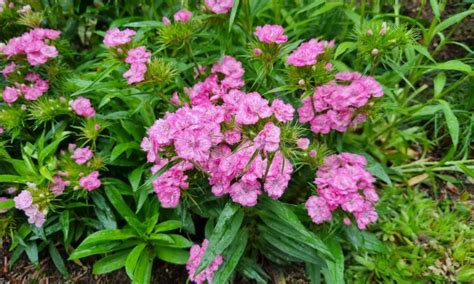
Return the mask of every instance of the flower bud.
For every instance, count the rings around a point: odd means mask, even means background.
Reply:
[[[262,50],[259,48],[254,48],[253,51],[255,56],[257,56],[257,57],[261,55],[262,54]]]
[[[377,56],[379,54],[379,50],[376,48],[374,48],[371,52],[371,53],[373,56]]]
[[[306,86],[305,85],[305,80],[304,79],[300,79],[298,82],[298,85],[302,87]]]
[[[381,35],[385,35],[387,31],[387,24],[388,23],[384,22],[382,23],[382,27],[379,34]]]
[[[369,36],[373,35],[373,30],[372,29],[368,29],[367,32],[367,33]]]
[[[162,20],[163,24],[166,26],[170,25],[171,23],[170,19],[167,17],[163,17]]]

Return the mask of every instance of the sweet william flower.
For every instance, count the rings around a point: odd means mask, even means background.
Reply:
[[[195,274],[204,255],[207,249],[209,244],[207,239],[205,239],[200,247],[198,244],[193,245],[190,250],[190,255],[188,260],[186,264],[186,268],[188,272],[189,278],[191,281],[200,284],[204,283],[206,281],[211,284],[215,272],[218,270],[219,266],[223,263],[223,259],[221,255],[216,256],[209,266],[202,271],[196,275]]]
[[[16,69],[17,65],[13,62],[11,63],[6,66],[0,71],[3,75],[6,79],[10,73],[11,73]]]
[[[171,23],[170,19],[168,17],[164,16],[162,19],[162,23],[166,26],[169,26]]]
[[[214,13],[219,14],[224,14],[228,13],[231,9],[233,5],[234,0],[205,0],[205,3],[208,8]]]
[[[284,29],[282,26],[278,25],[272,25],[266,24],[268,25],[260,26],[256,27],[256,32],[255,30],[254,35],[258,37],[260,41],[269,44],[273,43],[280,44],[287,42],[288,38],[284,33]]]
[[[23,210],[30,207],[33,203],[32,193],[26,190],[24,190],[14,198],[15,206],[18,209]]]
[[[310,145],[310,140],[307,138],[299,138],[297,141],[297,146],[302,149],[304,150],[308,149],[309,143]]]
[[[70,185],[70,183],[69,181],[65,181],[58,175],[57,175],[53,177],[53,181],[50,185],[49,188],[51,191],[56,196],[61,195],[64,191],[65,187]]]
[[[103,42],[107,47],[114,47],[122,45],[131,42],[133,37],[136,33],[135,31],[130,29],[126,29],[122,31],[120,29],[116,28],[112,28],[106,32]]]
[[[11,87],[6,87],[3,92],[3,99],[6,103],[10,104],[13,103],[18,100],[19,96],[20,93],[19,93],[18,89]]]
[[[70,105],[74,112],[79,115],[85,117],[93,117],[95,114],[95,110],[92,105],[89,99],[81,96],[78,97],[78,98],[70,102]]]
[[[256,147],[261,149],[267,152],[272,152],[276,151],[279,147],[280,139],[280,129],[271,122],[267,122],[269,123],[266,123],[262,131],[255,137],[254,142]]]
[[[81,178],[80,177],[79,183],[81,187],[89,191],[95,190],[101,186],[101,182],[98,178],[99,176],[99,172],[97,171],[93,171],[88,175]]]
[[[88,145],[87,147],[81,148],[76,148],[73,153],[71,157],[75,160],[78,165],[80,165],[84,164],[92,158],[93,154]]]
[[[28,223],[33,224],[37,227],[40,228],[41,228],[46,220],[45,215],[44,213],[40,211],[37,205],[33,204],[33,205],[29,207],[24,210],[25,214],[28,218]]]
[[[288,56],[287,60],[287,64],[292,65],[298,67],[308,66],[316,64],[318,56],[323,54],[326,48],[334,46],[334,41],[329,42],[325,41],[319,41],[315,39],[312,39],[307,42],[303,43],[294,51]]]
[[[193,14],[193,13],[184,9],[180,9],[177,13],[174,14],[174,20],[180,22],[188,22],[191,18]]]
[[[292,120],[293,120],[294,111],[295,111],[292,105],[284,103],[281,99],[276,99],[272,101],[272,103],[271,108],[273,113],[278,121],[283,122],[288,122]]]

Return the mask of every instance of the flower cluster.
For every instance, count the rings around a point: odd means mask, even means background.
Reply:
[[[81,96],[80,95],[77,99],[73,100],[70,102],[70,106],[75,113],[80,116],[87,117],[93,117],[95,114],[95,110],[91,103],[89,99]]]
[[[42,227],[45,221],[45,214],[40,210],[38,205],[33,202],[33,197],[31,192],[27,190],[24,190],[14,198],[15,206],[18,210],[23,210],[28,218],[28,222],[31,224],[35,224],[38,228]]]
[[[362,156],[349,153],[342,153],[338,155],[332,155],[326,158],[323,165],[318,169],[315,181],[317,188],[318,196],[311,196],[306,203],[306,207],[310,216],[315,223],[319,224],[325,221],[331,220],[333,211],[340,207],[344,211],[353,214],[360,229],[365,229],[367,225],[376,221],[378,216],[373,206],[379,199],[373,185],[375,180],[371,174],[363,168],[367,165],[366,159]]]
[[[182,9],[180,10],[174,14],[174,20],[178,22],[188,22],[191,18],[193,14],[193,13],[184,9]]]
[[[288,56],[287,60],[287,64],[298,67],[309,66],[313,65],[317,63],[318,56],[324,54],[327,48],[332,48],[334,45],[334,41],[319,41],[315,39],[312,39],[307,42],[303,43],[294,51]]]
[[[225,14],[229,12],[232,8],[234,0],[205,0],[205,3],[209,10],[217,14]]]
[[[355,72],[341,72],[335,75],[336,81],[332,81],[324,85],[317,87],[313,95],[304,99],[302,107],[298,109],[299,119],[300,123],[310,122],[311,126],[311,130],[315,133],[321,133],[326,134],[332,130],[343,132],[350,126],[356,126],[365,121],[366,114],[358,110],[366,105],[372,97],[379,97],[383,95],[383,90],[379,83],[371,77],[362,75]]]
[[[221,255],[216,256],[209,266],[202,271],[196,275],[195,274],[204,255],[207,249],[208,245],[208,240],[204,240],[201,246],[196,244],[191,247],[190,252],[190,256],[186,264],[186,268],[188,272],[189,278],[192,281],[198,284],[201,284],[205,282],[211,283],[215,272],[218,270],[219,266],[223,263],[223,259]]]
[[[26,75],[24,79],[24,83],[20,83],[16,82],[13,87],[6,87],[3,92],[3,100],[9,104],[16,102],[22,95],[26,100],[32,101],[37,99],[43,95],[49,89],[49,85],[47,81],[42,79],[38,74],[30,72]]]
[[[56,39],[60,36],[60,32],[56,30],[39,28],[34,29],[25,33],[19,37],[12,38],[0,51],[0,53],[4,54],[9,58],[15,56],[24,54],[30,65],[34,66],[44,64],[51,58],[55,58],[58,54],[56,47],[52,45],[48,45],[48,40],[52,40]]]
[[[261,42],[264,42],[268,44],[276,43],[277,44],[281,44],[287,42],[288,38],[285,34],[284,36],[284,30],[282,26],[278,25],[272,25],[266,24],[268,25],[260,26],[256,27],[256,32],[255,30],[254,35],[258,37]]]
[[[129,85],[131,84],[143,81],[145,74],[147,70],[147,65],[146,65],[151,57],[151,53],[147,51],[144,46],[140,46],[129,50],[127,58],[125,60],[126,63],[130,64],[130,69],[123,74],[123,77],[127,79]]]
[[[135,31],[130,29],[126,29],[122,31],[120,29],[116,28],[111,28],[113,29],[108,30],[105,35],[103,41],[104,45],[110,48],[120,46],[128,43],[132,41],[133,37],[136,33]]]
[[[240,62],[229,56],[225,56],[222,60],[213,65],[209,77],[186,90],[192,106],[185,105],[173,113],[167,113],[163,119],[159,119],[148,130],[148,137],[143,138],[142,147],[147,153],[148,161],[156,164],[154,171],[170,161],[178,159],[183,160],[158,177],[153,184],[160,201],[164,207],[174,207],[178,204],[181,190],[188,188],[186,171],[193,169],[193,165],[198,165],[199,169],[205,171],[208,175],[213,194],[217,196],[229,194],[233,201],[245,206],[254,206],[257,202],[257,198],[262,192],[262,188],[271,198],[279,198],[287,187],[292,169],[290,161],[283,156],[279,149],[281,129],[276,125],[281,122],[287,122],[293,120],[294,107],[279,100],[274,100],[271,106],[268,101],[256,92],[246,93],[238,89],[244,85],[243,77],[244,71]],[[246,128],[261,129],[253,134]],[[169,145],[173,146],[171,152]]]

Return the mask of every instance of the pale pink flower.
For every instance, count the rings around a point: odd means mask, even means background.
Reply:
[[[234,0],[205,0],[206,5],[213,13],[220,14],[224,14],[228,13],[231,9],[233,5]]]
[[[19,93],[18,89],[11,87],[6,87],[3,91],[3,99],[6,103],[10,104],[13,103],[18,100],[19,96],[20,93]]]
[[[53,181],[50,185],[49,188],[53,193],[56,197],[57,196],[61,195],[64,191],[65,187],[70,185],[70,183],[69,181],[65,181],[58,175],[57,175],[53,177]]]
[[[122,45],[131,42],[133,37],[136,33],[134,30],[128,29],[128,28],[122,31],[118,28],[112,28],[106,32],[103,42],[107,47],[114,47]]]
[[[271,108],[273,113],[278,121],[283,122],[288,122],[292,120],[293,120],[294,111],[295,111],[292,105],[284,103],[283,101],[279,99],[274,99],[276,100],[273,100]]]
[[[89,99],[81,96],[78,97],[78,98],[70,102],[70,105],[76,114],[85,117],[93,117],[95,114],[95,110],[92,105]]]
[[[78,165],[80,165],[84,164],[88,161],[93,157],[93,154],[88,145],[87,147],[81,148],[77,148],[75,149],[73,154],[72,154],[71,158],[75,160]]]
[[[32,193],[26,190],[24,190],[14,198],[15,206],[18,209],[23,210],[30,207],[33,203]]]
[[[284,36],[284,30],[282,26],[278,25],[271,25],[267,24],[263,26],[264,27],[260,26],[256,27],[256,32],[255,30],[254,35],[258,37],[261,42],[264,42],[269,44],[274,43],[281,44],[287,42],[288,38],[285,34]]]
[[[191,18],[193,14],[193,13],[184,9],[180,9],[174,16],[174,20],[180,22],[188,22]]]
[[[268,152],[272,152],[276,151],[279,147],[280,139],[280,129],[271,122],[267,122],[269,123],[266,123],[262,131],[255,137],[254,142],[256,147]]]
[[[304,150],[308,149],[309,143],[310,145],[310,140],[307,138],[299,138],[297,141],[297,146],[302,149]]]
[[[168,17],[164,16],[162,19],[162,23],[166,26],[169,26],[171,23],[170,19]]]
[[[80,177],[79,183],[81,187],[89,191],[95,190],[101,186],[101,182],[98,177],[99,177],[99,172],[97,171],[93,171],[88,175],[81,178]]]

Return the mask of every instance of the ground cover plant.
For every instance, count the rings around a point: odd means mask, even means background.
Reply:
[[[226,283],[279,283],[464,282],[474,280],[472,244],[472,187],[474,175],[472,148],[474,121],[472,27],[474,8],[469,2],[427,1],[277,1],[221,0],[185,1],[4,1],[0,2],[0,88],[0,236],[3,242],[3,279],[31,281],[60,274],[60,281],[97,281],[99,275],[137,283],[163,282]],[[30,270],[35,273],[18,276],[15,271]]]

